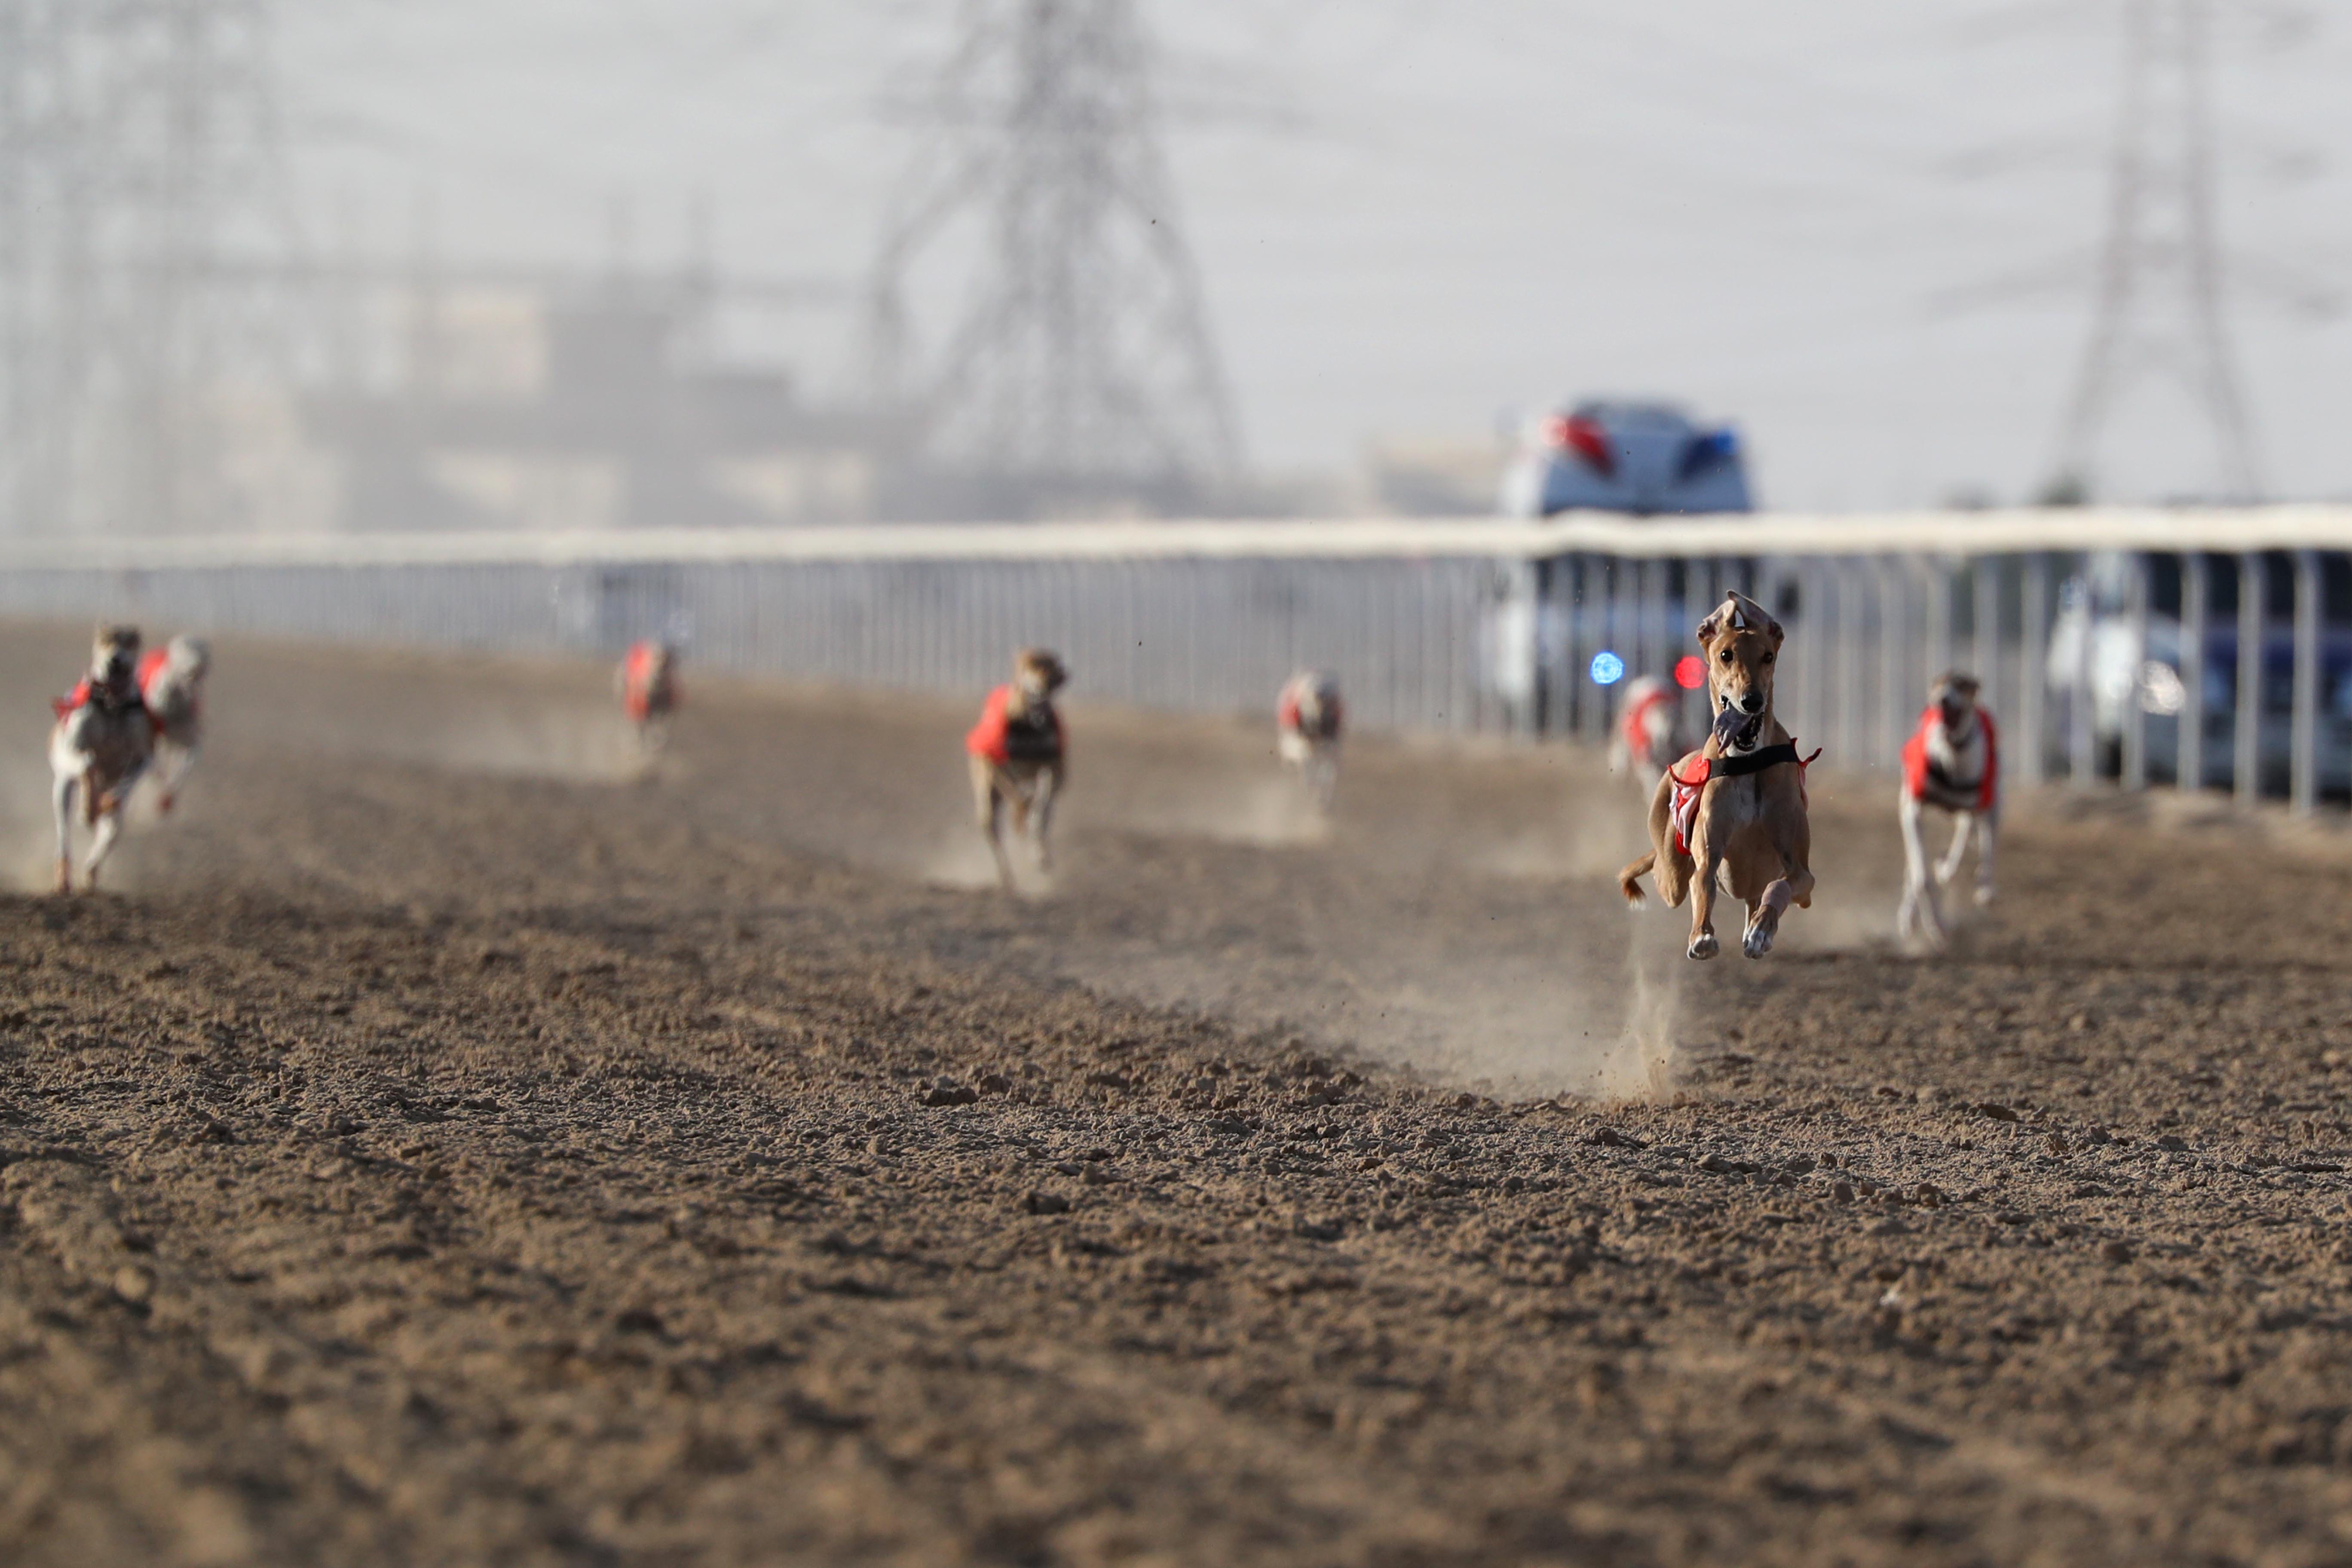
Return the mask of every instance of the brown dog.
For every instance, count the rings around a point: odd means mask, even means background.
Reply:
[[[988,698],[980,721],[965,738],[978,824],[990,843],[1005,890],[1015,890],[1013,869],[1004,844],[1004,816],[1009,806],[1014,831],[1032,829],[1040,870],[1051,871],[1050,828],[1053,807],[1066,777],[1064,735],[1052,699],[1068,679],[1059,658],[1045,649],[1024,648],[1015,656],[1013,682],[995,689]]]
[[[1769,952],[1781,914],[1790,903],[1809,908],[1815,879],[1809,868],[1810,835],[1801,760],[1773,712],[1773,679],[1784,631],[1759,605],[1735,591],[1696,629],[1707,668],[1710,706],[1717,717],[1708,740],[1658,782],[1648,818],[1654,849],[1621,872],[1620,889],[1631,905],[1644,901],[1638,878],[1654,869],[1660,891],[1669,907],[1679,907],[1686,893],[1693,895],[1693,925],[1687,953],[1694,959],[1712,958],[1719,950],[1711,918],[1718,883],[1748,906],[1742,951],[1752,960]]]

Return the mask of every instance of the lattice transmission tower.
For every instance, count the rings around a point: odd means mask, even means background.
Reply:
[[[2111,156],[2105,234],[2099,260],[2094,321],[2059,439],[2060,478],[2084,483],[2094,473],[2099,439],[2123,395],[2150,375],[2169,378],[2187,393],[2211,434],[2224,497],[2250,500],[2260,492],[2258,467],[2225,311],[2222,253],[2216,206],[2216,146],[2210,79],[2211,10],[2210,0],[2126,0],[2122,99]]]
[[[1132,0],[965,0],[957,44],[919,105],[926,139],[887,223],[872,283],[870,331],[876,387],[886,404],[913,413],[927,458],[1008,481],[1012,489],[1047,501],[1129,494],[1192,501],[1235,476],[1242,461],[1234,418],[1160,142],[1150,71],[1152,53]],[[967,272],[965,304],[937,353],[919,354],[908,311],[911,272],[927,259],[953,258]]]
[[[230,522],[222,473],[221,397],[225,380],[247,366],[257,344],[253,298],[232,276],[231,257],[282,245],[291,227],[284,209],[265,0],[0,0],[0,528],[12,531],[197,529]]]

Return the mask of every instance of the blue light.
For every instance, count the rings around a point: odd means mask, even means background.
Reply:
[[[1604,650],[1596,654],[1591,661],[1590,668],[1591,678],[1595,683],[1604,687],[1615,684],[1624,677],[1626,668],[1623,660],[1612,652]]]

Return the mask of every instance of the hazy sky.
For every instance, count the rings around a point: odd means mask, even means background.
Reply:
[[[1921,506],[1971,487],[2012,500],[2042,477],[2084,334],[2117,73],[2119,1],[1755,0],[1142,0],[1182,112],[1167,130],[1187,223],[1253,458],[1272,470],[1346,465],[1371,440],[1481,436],[1506,409],[1594,391],[1670,395],[1744,427],[1767,502],[1782,507]],[[723,266],[758,274],[860,275],[915,132],[885,111],[946,47],[958,0],[339,0],[281,8],[280,55],[308,190],[357,205],[373,244],[403,249],[426,200],[444,251],[482,258],[603,257],[617,199],[640,257],[676,252],[696,193],[710,202]],[[2268,485],[2277,494],[2352,496],[2352,315],[2295,313],[2272,275],[2351,285],[2352,21],[2314,5],[2308,29],[2229,22],[2216,39],[2227,237],[2246,263],[2231,309]],[[2176,494],[2211,483],[2211,456],[2179,397],[2155,384],[2128,406],[2104,456],[2108,489],[2134,498]],[[811,384],[841,384],[849,370],[836,321],[806,318],[792,338]],[[1938,300],[1987,281],[2040,275],[2048,286],[1960,312]]]

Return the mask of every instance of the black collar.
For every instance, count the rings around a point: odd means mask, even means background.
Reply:
[[[1800,755],[1794,743],[1783,742],[1746,753],[1725,752],[1711,764],[1711,777],[1738,777],[1758,773],[1779,764],[1800,763]]]

